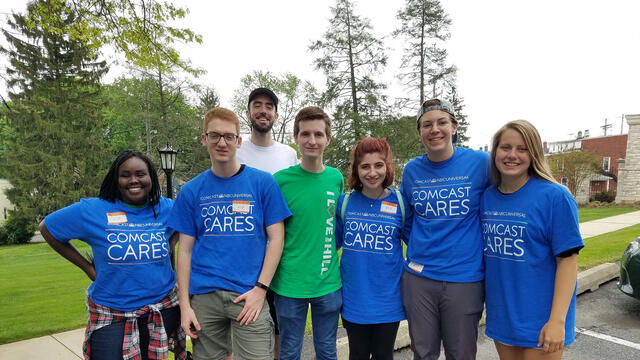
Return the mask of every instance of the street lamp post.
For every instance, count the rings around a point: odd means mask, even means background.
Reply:
[[[167,181],[167,197],[173,199],[172,174],[175,169],[176,162],[177,150],[173,149],[167,141],[166,147],[158,150],[160,154],[161,164],[161,169],[165,172]]]

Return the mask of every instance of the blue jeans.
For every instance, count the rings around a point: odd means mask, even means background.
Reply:
[[[90,340],[91,352],[91,360],[121,360],[123,357],[123,345],[125,322],[124,321],[111,324],[100,329],[92,333]],[[161,310],[164,325],[168,336],[180,325],[180,311],[178,306],[172,308]],[[140,343],[141,356],[143,360],[148,360],[148,355],[149,335],[147,325],[148,314],[138,319],[138,324],[140,339]]]
[[[279,360],[300,360],[305,329],[308,307],[311,306],[312,323],[314,347],[317,360],[337,360],[336,340],[339,315],[342,304],[342,291],[340,290],[315,298],[292,298],[275,294],[274,302],[276,307],[280,334],[279,342],[280,350]]]

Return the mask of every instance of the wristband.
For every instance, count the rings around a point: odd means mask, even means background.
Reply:
[[[268,289],[270,288],[266,285],[258,281],[256,281],[255,286],[256,286],[266,291],[270,290]]]

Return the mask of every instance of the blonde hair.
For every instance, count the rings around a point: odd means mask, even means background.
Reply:
[[[494,183],[498,186],[501,184],[501,175],[495,164],[495,159],[501,136],[506,130],[510,129],[519,133],[522,137],[528,150],[531,161],[528,170],[528,174],[545,180],[554,183],[559,183],[553,176],[544,156],[541,138],[536,128],[529,122],[525,120],[516,120],[507,123],[498,130],[493,137],[491,153],[491,175]]]

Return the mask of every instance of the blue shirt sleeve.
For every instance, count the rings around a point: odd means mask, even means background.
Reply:
[[[585,246],[579,231],[579,226],[578,211],[576,201],[569,192],[562,188],[556,196],[554,196],[553,205],[551,209],[552,215],[550,238],[550,243],[553,255],[555,256],[569,249]]]
[[[195,203],[192,194],[187,186],[184,185],[173,205],[167,226],[167,233],[172,233],[176,231],[193,237],[197,237],[197,226],[196,221],[198,214],[193,213],[194,203]]]
[[[47,228],[53,237],[60,242],[66,243],[73,239],[80,239],[87,242],[88,235],[87,230],[84,226],[83,215],[84,213],[81,201],[56,211],[46,216],[44,220]]]
[[[405,213],[404,226],[402,232],[403,237],[401,240],[406,244],[408,244],[411,231],[413,222],[413,218],[414,214],[413,209],[410,205],[405,195],[401,193],[401,200],[404,204]]]
[[[486,170],[485,177],[486,181],[484,189],[486,190],[487,189],[492,186],[493,182],[491,172],[491,158],[489,154],[488,153],[485,159],[486,164],[485,168]]]
[[[409,242],[410,236],[413,224],[414,210],[409,200],[410,198],[409,189],[406,183],[405,178],[407,170],[405,165],[405,169],[403,171],[402,181],[399,187],[399,190],[402,196],[403,200],[405,204],[405,222],[403,230],[403,240],[407,245]]]
[[[265,186],[262,187],[263,207],[262,211],[264,215],[264,224],[265,228],[288,218],[292,215],[288,207],[282,192],[275,179],[268,173],[264,181]]]

